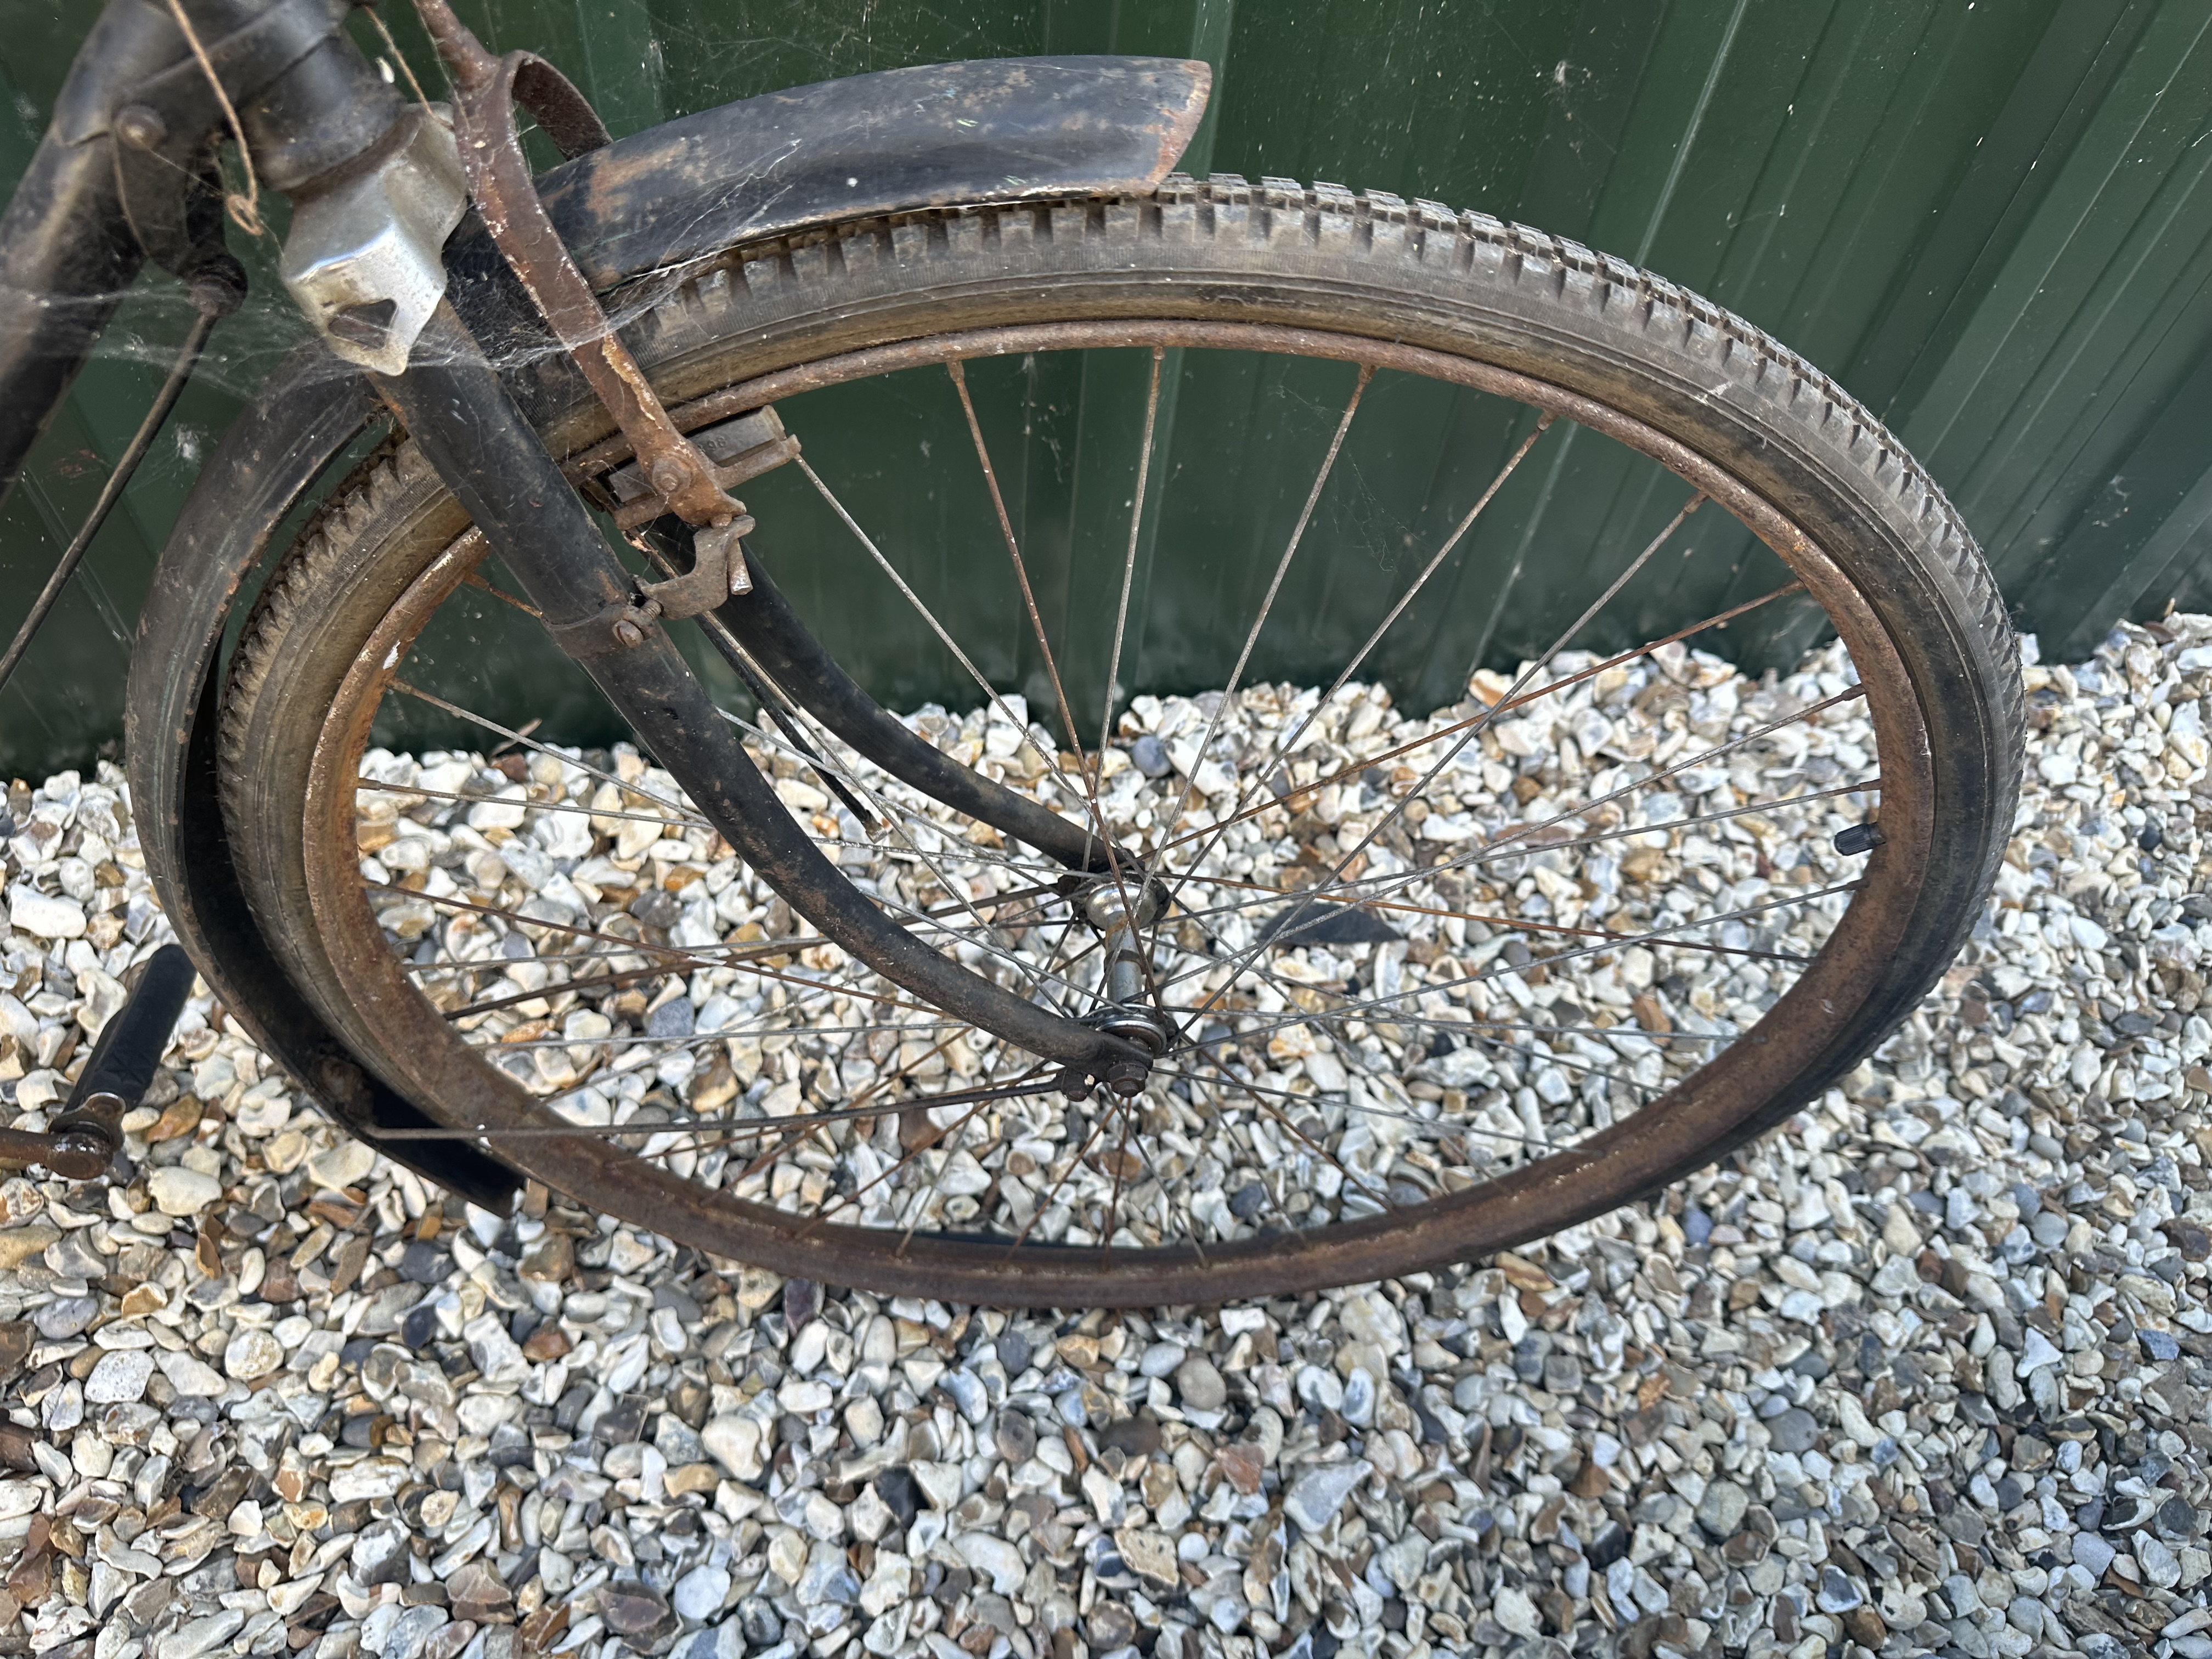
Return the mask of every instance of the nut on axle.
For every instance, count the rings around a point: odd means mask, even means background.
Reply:
[[[1095,877],[1073,897],[1079,912],[1101,933],[1104,963],[1102,1005],[1085,1017],[1084,1023],[1140,1048],[1151,1059],[1120,1058],[1109,1062],[1099,1079],[1109,1091],[1125,1101],[1140,1094],[1151,1072],[1150,1061],[1165,1052],[1175,1034],[1171,1024],[1146,1001],[1146,968],[1142,930],[1156,922],[1166,909],[1167,896],[1164,885],[1139,868],[1115,876]]]

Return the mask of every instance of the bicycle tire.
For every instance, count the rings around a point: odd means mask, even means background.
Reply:
[[[1817,1055],[1676,1144],[1582,1159],[1569,1189],[1525,1182],[1494,1214],[1461,1213],[1352,1250],[1265,1249],[1015,1274],[981,1249],[876,1262],[810,1248],[769,1225],[690,1240],[815,1278],[973,1300],[1078,1305],[1204,1302],[1373,1278],[1512,1245],[1639,1198],[1780,1122],[1871,1050],[1942,975],[1972,925],[2009,831],[2019,786],[2022,721],[2016,650],[2001,600],[1970,535],[1936,485],[1866,410],[1832,381],[1753,325],[1658,277],[1539,231],[1387,196],[1221,178],[1173,180],[1153,198],[929,211],[738,248],[672,283],[625,325],[625,337],[668,404],[708,410],[722,388],[928,335],[1166,319],[1194,327],[1255,325],[1473,363],[1620,416],[1797,528],[1840,577],[1909,695],[1926,753],[1925,846],[1883,849],[1899,886],[1887,953]],[[222,714],[221,788],[244,886],[262,929],[305,993],[380,1074],[420,1097],[428,1079],[332,963],[310,894],[301,799],[331,704],[379,624],[467,526],[415,451],[401,442],[364,465],[272,574],[234,655]],[[521,374],[554,453],[574,454],[605,438],[608,424],[556,367]],[[498,1153],[593,1206],[668,1230],[638,1195],[511,1146]]]

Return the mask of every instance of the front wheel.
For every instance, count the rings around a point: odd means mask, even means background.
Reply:
[[[362,465],[271,577],[233,661],[222,722],[224,805],[250,903],[290,973],[363,1058],[453,1132],[501,1121],[488,1150],[576,1200],[709,1250],[830,1282],[978,1302],[1064,1306],[1217,1302],[1400,1274],[1539,1237],[1651,1191],[1778,1122],[1866,1054],[1948,964],[1987,888],[2018,791],[2020,695],[2012,639],[1979,554],[1941,493],[1863,408],[1754,327],[1656,278],[1540,233],[1397,199],[1217,178],[1141,198],[930,212],[735,249],[638,310],[632,349],[687,429],[774,406],[803,455],[748,486],[755,560],[840,659],[952,759],[1085,825],[1135,866],[1075,873],[866,760],[763,672],[740,597],[696,643],[758,763],[871,902],[975,971],[1066,1016],[1148,1024],[1161,1053],[1132,1092],[1071,1100],[1030,1055],[939,1014],[819,939],[733,858],[550,643],[403,434]],[[551,369],[529,394],[550,444],[614,507],[625,452]],[[1760,680],[1705,652],[1790,659]]]

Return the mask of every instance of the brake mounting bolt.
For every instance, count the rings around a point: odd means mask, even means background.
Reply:
[[[623,617],[613,624],[613,633],[617,642],[626,647],[635,647],[643,642],[645,634],[638,623],[629,617]]]
[[[158,148],[168,136],[166,124],[158,112],[147,105],[133,104],[125,107],[113,117],[113,130],[118,138],[131,148],[150,152]]]

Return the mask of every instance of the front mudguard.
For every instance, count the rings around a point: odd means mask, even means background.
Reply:
[[[1192,136],[1207,94],[1206,65],[1165,59],[1079,58],[975,61],[865,75],[734,103],[632,136],[555,168],[539,184],[555,226],[597,289],[667,275],[732,246],[841,220],[976,202],[1135,193],[1156,189]],[[221,809],[216,756],[225,627],[272,536],[382,410],[367,384],[315,344],[288,358],[204,467],[165,546],[138,625],[126,702],[126,758],[140,842],[155,890],[180,940],[229,1013],[353,1133],[427,1177],[489,1208],[505,1208],[516,1179],[505,1166],[465,1142],[379,1141],[378,1130],[427,1127],[431,1120],[352,1054],[283,973],[245,902]],[[551,346],[473,215],[447,248],[455,307],[493,349],[536,356]]]

